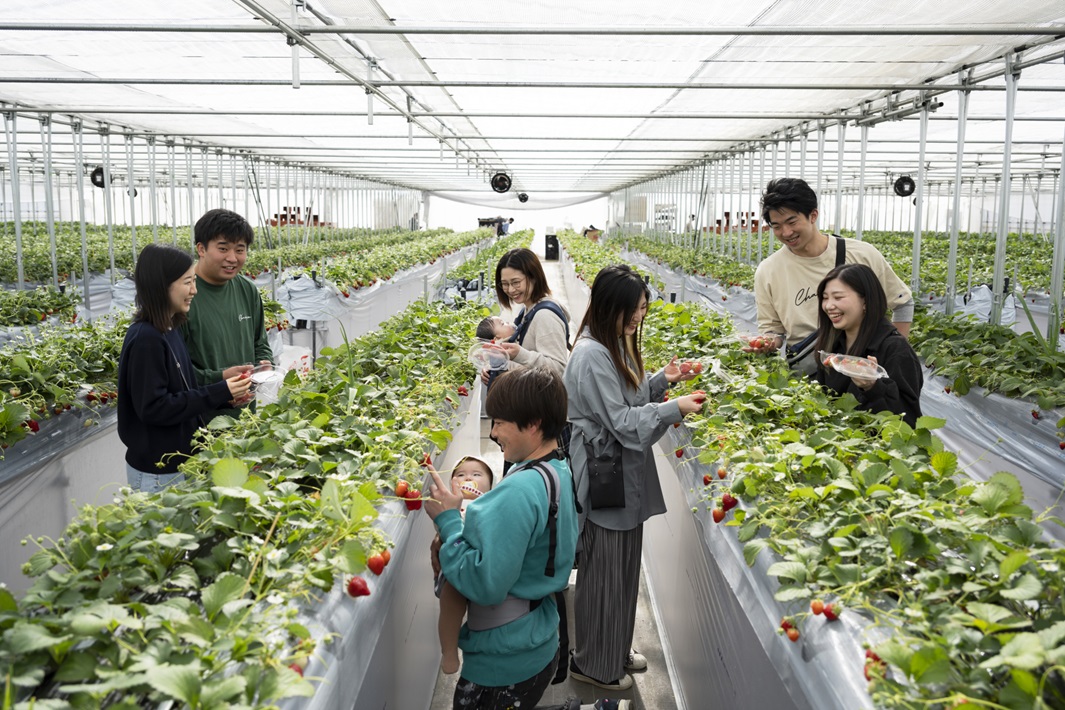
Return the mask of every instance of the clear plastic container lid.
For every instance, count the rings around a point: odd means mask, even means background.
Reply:
[[[498,345],[492,342],[479,341],[471,347],[468,355],[470,362],[474,364],[479,370],[487,369],[492,370],[497,370],[506,369],[509,359],[505,351]]]
[[[252,369],[250,377],[252,381],[251,391],[254,395],[258,404],[263,405],[276,402],[286,373],[272,365],[258,365]]]
[[[887,371],[877,363],[871,360],[857,356],[819,351],[818,355],[823,365],[830,367],[847,376],[868,379],[876,379],[888,377]]]

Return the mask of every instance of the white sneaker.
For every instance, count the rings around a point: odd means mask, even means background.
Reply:
[[[646,670],[648,666],[646,658],[634,649],[630,649],[624,667],[626,670],[633,671],[639,671]]]

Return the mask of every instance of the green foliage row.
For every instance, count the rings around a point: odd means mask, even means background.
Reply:
[[[725,492],[743,503],[707,534],[735,534],[750,565],[767,549],[775,556],[767,572],[780,583],[774,597],[789,610],[784,618],[802,634],[827,621],[808,606],[812,599],[833,604],[837,613],[857,618],[866,628],[866,648],[886,663],[888,672],[865,656],[832,673],[867,673],[875,707],[914,709],[1065,708],[1065,551],[1046,542],[1039,523],[1058,524],[1024,506],[1021,486],[1011,474],[999,473],[986,482],[972,482],[959,471],[957,459],[932,432],[945,422],[923,416],[912,429],[895,414],[863,412],[853,396],[833,397],[805,378],[795,379],[781,359],[743,353],[736,345],[731,320],[689,304],[655,304],[644,322],[644,355],[650,366],[662,366],[673,356],[698,356],[716,367],[680,388],[681,393],[697,388],[708,393],[707,409],[686,419],[692,443],[681,452],[709,472],[701,488],[707,507],[722,509]]]
[[[290,371],[278,402],[241,415],[240,419],[217,418],[202,435],[202,450],[182,464],[187,483],[156,495],[120,491],[115,504],[84,507],[59,540],[36,539],[37,550],[24,569],[37,580],[21,601],[0,590],[0,667],[6,687],[2,708],[35,701],[35,707],[133,708],[173,701],[190,708],[273,708],[282,697],[313,695],[314,687],[292,669],[330,639],[316,639],[298,620],[300,606],[313,608],[324,594],[364,571],[368,556],[390,545],[373,523],[397,477],[421,480],[423,452],[446,445],[461,386],[476,374],[464,355],[484,308],[449,309],[420,302],[348,346],[325,351],[305,380]],[[350,597],[340,604],[366,603]]]

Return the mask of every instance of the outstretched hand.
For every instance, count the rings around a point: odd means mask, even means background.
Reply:
[[[428,468],[432,481],[429,486],[429,498],[424,503],[424,509],[431,519],[435,520],[438,515],[446,510],[460,510],[463,497],[460,490],[461,481],[452,480],[450,486],[446,485],[436,470],[429,464]]]

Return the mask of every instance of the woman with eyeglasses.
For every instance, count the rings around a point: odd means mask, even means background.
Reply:
[[[569,315],[565,307],[552,298],[541,263],[533,251],[524,247],[508,251],[497,264],[495,280],[497,297],[501,306],[507,308],[522,307],[514,320],[515,332],[508,340],[499,344],[510,360],[509,367],[547,367],[562,376],[569,356]],[[481,378],[487,386],[490,379],[489,370],[484,370]]]

